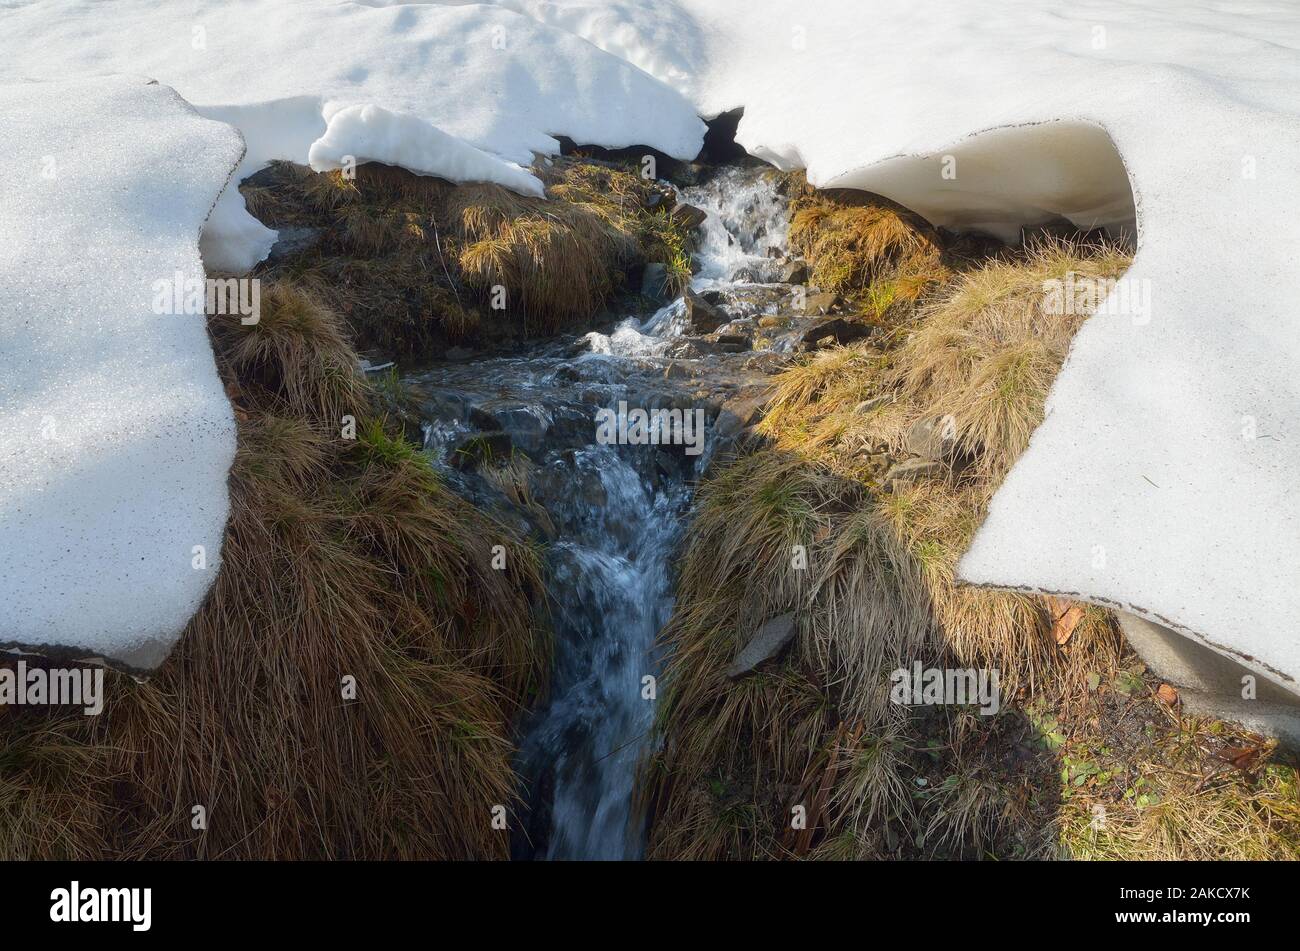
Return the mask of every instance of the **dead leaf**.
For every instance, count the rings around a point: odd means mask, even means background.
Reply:
[[[1085,613],[1085,607],[1081,604],[1071,602],[1066,599],[1055,597],[1047,597],[1048,605],[1053,621],[1052,635],[1057,645],[1064,645],[1070,638],[1075,628]]]
[[[1168,684],[1162,683],[1158,688],[1156,694],[1159,701],[1171,707],[1178,702],[1179,696],[1177,689]]]

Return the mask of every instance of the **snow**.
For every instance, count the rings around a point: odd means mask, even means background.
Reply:
[[[959,572],[971,583],[1056,592],[1124,608],[1202,641],[1291,688],[1300,680],[1300,639],[1288,631],[1300,605],[1300,494],[1291,490],[1300,472],[1300,338],[1289,304],[1296,293],[1300,224],[1293,212],[1300,189],[1300,7],[1263,0],[1228,5],[1200,0],[931,0],[819,0],[814,4],[775,0],[507,0],[494,4],[400,4],[286,0],[46,0],[0,12],[0,81],[129,71],[171,84],[205,115],[235,123],[249,143],[240,178],[275,157],[305,162],[315,142],[321,157],[372,152],[433,168],[472,147],[499,161],[466,162],[484,175],[556,150],[556,135],[610,147],[644,144],[687,159],[702,142],[699,116],[744,107],[737,140],[752,153],[787,169],[806,168],[813,185],[861,188],[892,197],[940,224],[1014,237],[1020,228],[1064,216],[1081,226],[1136,231],[1140,250],[1127,278],[1154,306],[1142,315],[1115,307],[1085,323],[1051,396],[1046,420],[998,495]],[[204,232],[208,266],[242,271],[264,255],[275,235],[250,218],[230,189]]]
[[[8,147],[6,186],[0,190],[0,229],[6,241],[0,260],[0,644],[66,656],[104,658],[134,669],[153,668],[166,654],[216,578],[228,506],[226,476],[235,451],[235,424],[214,364],[202,314],[158,314],[154,306],[158,282],[202,280],[197,237],[209,210],[241,156],[244,144],[233,128],[200,117],[165,86],[122,79],[0,85],[0,114]],[[196,570],[194,546],[203,546],[205,567]]]
[[[705,128],[690,102],[643,71],[569,33],[507,9],[476,6],[404,5],[387,7],[323,0],[47,0],[0,12],[0,81],[59,78],[71,73],[133,73],[171,85],[203,114],[235,123],[249,146],[237,182],[275,158],[306,163],[312,144],[327,132],[327,122],[342,109],[367,105],[421,119],[434,129],[507,162],[527,166],[535,155],[558,153],[557,135],[610,148],[645,144],[675,157],[692,158],[699,150]],[[243,273],[267,254],[275,235],[248,215],[234,189],[227,192],[204,233],[204,261],[214,270]],[[372,137],[376,128],[351,121],[335,131],[328,148],[356,155],[370,140],[348,143],[342,132]],[[419,132],[430,144],[437,135]]]
[[[402,167],[417,173],[441,177],[453,182],[489,182],[499,184],[520,193],[543,197],[544,189],[540,180],[518,165],[504,161],[445,133],[413,115],[392,112],[372,104],[341,108],[330,118],[325,133],[310,146],[307,163],[317,172],[345,168],[350,163],[378,162]]]

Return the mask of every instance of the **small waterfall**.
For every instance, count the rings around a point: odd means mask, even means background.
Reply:
[[[672,564],[701,458],[673,445],[604,445],[597,440],[596,410],[618,406],[691,410],[701,406],[701,381],[725,388],[730,366],[718,356],[685,361],[696,365],[685,377],[667,375],[669,349],[682,333],[680,299],[654,313],[628,316],[608,333],[587,333],[576,357],[571,346],[555,341],[518,356],[442,366],[407,379],[429,393],[425,414],[426,447],[441,464],[451,484],[478,505],[495,510],[545,541],[555,648],[550,696],[525,721],[517,766],[528,788],[529,815],[514,850],[519,857],[559,859],[638,859],[644,852],[644,821],[633,809],[636,772],[647,751],[655,709],[644,679],[661,673],[654,641],[672,612]],[[683,191],[680,198],[709,212],[701,234],[695,290],[725,288],[744,296],[730,278],[741,267],[754,277],[777,265],[766,249],[785,244],[785,203],[775,192],[775,178],[764,168],[724,168],[707,183]],[[448,465],[449,451],[469,435],[498,430],[508,436],[515,451],[510,478],[523,480],[532,506],[524,506],[501,491],[500,478]],[[716,402],[704,407],[710,422],[719,410]]]

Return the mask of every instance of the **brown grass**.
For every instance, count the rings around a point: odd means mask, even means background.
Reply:
[[[427,355],[447,346],[493,342],[518,336],[552,333],[568,323],[588,321],[646,260],[661,260],[690,277],[686,238],[670,217],[650,209],[654,185],[625,169],[559,158],[539,171],[548,189],[547,200],[523,196],[489,183],[457,185],[373,163],[357,167],[354,181],[337,171],[321,174],[286,163],[275,163],[262,184],[243,187],[250,210],[272,226],[303,225],[319,228],[323,238],[315,247],[271,268],[307,288],[344,318],[361,349],[377,348],[388,353]]]

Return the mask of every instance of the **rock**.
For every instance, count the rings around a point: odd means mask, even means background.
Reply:
[[[951,421],[951,417],[935,416],[919,420],[910,427],[905,435],[904,445],[908,453],[930,460],[943,461],[950,459],[955,448],[955,425]]]
[[[738,353],[752,349],[752,343],[749,337],[738,334],[719,334],[715,339],[722,353]]]
[[[913,483],[917,481],[942,475],[947,471],[947,467],[941,462],[933,460],[918,458],[912,458],[896,464],[885,474],[882,484],[887,491],[891,491],[899,486]]]
[[[808,315],[827,314],[839,303],[838,296],[831,292],[821,292],[819,293],[806,295],[804,303],[804,313]]]
[[[779,279],[781,283],[801,285],[806,283],[809,277],[809,270],[806,261],[799,259],[786,263],[781,272]]]
[[[764,275],[756,268],[752,266],[742,266],[732,273],[730,280],[734,283],[764,283]]]
[[[758,327],[764,329],[776,329],[781,328],[787,325],[789,319],[778,315],[765,315],[758,320]]]
[[[676,163],[667,171],[667,178],[675,185],[682,188],[699,185],[707,173],[707,166],[701,162]]]
[[[756,424],[761,418],[770,396],[770,391],[764,387],[751,392],[738,395],[724,402],[721,407],[714,424],[715,434],[720,437],[734,436],[743,430]]]
[[[453,467],[461,471],[466,471],[477,468],[486,462],[501,464],[509,459],[512,451],[512,444],[509,435],[504,432],[497,431],[472,435],[461,441],[449,455],[449,460]]]
[[[853,412],[858,415],[864,415],[872,412],[892,402],[893,398],[892,394],[881,394],[861,402],[855,406]]]
[[[278,230],[277,238],[268,255],[267,262],[278,263],[289,257],[311,249],[321,241],[322,229],[308,226],[288,226]]]
[[[692,231],[698,228],[707,218],[707,212],[695,206],[687,204],[679,204],[672,210],[671,217],[674,222],[687,231]]]
[[[667,302],[667,280],[668,274],[666,265],[659,262],[647,263],[642,273],[641,282],[641,293],[646,296],[662,302]]]
[[[669,210],[675,207],[677,200],[672,190],[662,187],[655,187],[648,193],[644,207],[649,210]]]
[[[869,324],[834,317],[819,321],[804,331],[800,339],[801,343],[810,347],[827,337],[833,338],[834,342],[841,345],[868,337],[876,329]]]
[[[701,335],[711,333],[723,324],[728,322],[729,317],[720,309],[692,291],[688,290],[685,297],[685,316],[688,332]]]
[[[469,407],[467,418],[468,424],[481,431],[499,431],[503,429],[500,421],[491,413],[477,406]]]
[[[727,677],[734,679],[751,672],[761,663],[776,656],[792,641],[796,633],[794,614],[783,614],[768,620],[739,652],[726,671]]]

